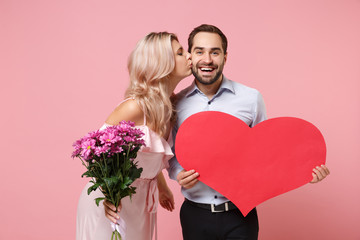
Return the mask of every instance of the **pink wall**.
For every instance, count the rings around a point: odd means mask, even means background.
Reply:
[[[359,199],[360,195],[360,149],[360,0],[293,0],[220,1],[208,0],[171,2],[163,0],[149,1],[98,1],[90,0],[74,1],[66,0],[48,1],[44,0],[22,1],[0,0],[0,93],[2,137],[1,142],[3,156],[1,162],[0,239],[75,239],[75,216],[78,197],[87,180],[79,177],[84,170],[79,161],[70,159],[72,142],[89,131],[99,127],[122,97],[127,84],[126,60],[135,43],[148,32],[166,30],[176,32],[185,47],[188,33],[196,26],[202,23],[213,23],[222,29],[229,39],[229,55],[225,73],[229,78],[259,89],[263,94],[267,107],[269,117],[292,116],[303,118],[315,124],[324,134],[328,149],[327,164],[331,171],[330,177],[320,184],[308,185],[268,201],[258,207],[261,228],[260,240],[340,239],[355,240],[360,239],[359,221],[360,213]],[[182,198],[175,182],[170,182],[176,196],[176,213],[169,213],[159,210],[159,239],[180,240],[181,236],[178,213]],[[183,88],[191,82],[189,77],[177,89]]]

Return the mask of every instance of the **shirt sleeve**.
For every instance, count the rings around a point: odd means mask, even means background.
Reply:
[[[254,108],[253,116],[253,120],[251,126],[252,127],[253,127],[259,123],[267,119],[265,104],[262,96],[258,91],[257,98]]]
[[[167,168],[168,174],[171,179],[176,180],[177,178],[177,176],[184,168],[178,163],[175,152],[175,143],[176,139],[177,129],[175,126],[173,129],[172,135],[173,134],[174,143],[172,147],[172,150],[174,154],[174,158],[173,156],[169,161],[169,167]]]

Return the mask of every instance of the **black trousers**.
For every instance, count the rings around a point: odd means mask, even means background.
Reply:
[[[180,212],[180,218],[182,227],[183,239],[186,240],[258,240],[258,235],[259,227],[257,213],[255,207],[245,218],[238,209],[227,211],[228,212],[213,213],[209,210],[204,209],[193,205],[187,201],[183,202]]]

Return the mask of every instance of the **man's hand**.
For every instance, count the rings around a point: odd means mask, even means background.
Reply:
[[[121,211],[121,201],[119,206],[117,210],[117,212],[115,207],[110,201],[104,200],[103,203],[105,211],[105,215],[111,222],[116,223],[116,221],[120,218],[118,214],[116,213]]]
[[[187,171],[183,170],[177,175],[177,180],[180,185],[185,188],[188,189],[192,188],[199,180],[198,179],[199,173],[195,172],[195,170],[191,170]]]
[[[315,183],[319,182],[325,178],[326,176],[330,174],[330,172],[326,166],[324,165],[320,165],[322,166],[318,166],[313,169],[313,174],[312,172],[313,178],[313,180],[309,183]]]

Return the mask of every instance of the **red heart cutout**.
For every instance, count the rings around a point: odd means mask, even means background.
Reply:
[[[178,131],[175,144],[176,154],[179,163],[187,170],[194,169],[200,174],[199,180],[221,193],[235,204],[245,216],[255,207],[266,200],[299,187],[312,181],[312,168],[325,163],[326,153],[326,147],[324,139],[319,130],[312,124],[302,119],[290,117],[283,117],[266,120],[251,128],[241,120],[229,114],[213,111],[206,111],[192,115],[183,122]]]

